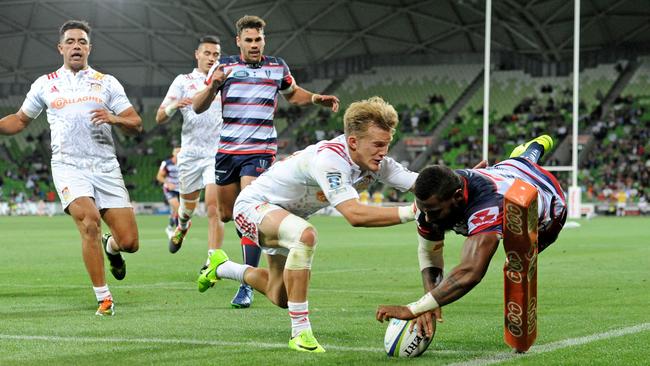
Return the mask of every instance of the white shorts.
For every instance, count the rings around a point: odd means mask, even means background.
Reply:
[[[270,203],[248,198],[244,198],[240,195],[236,201],[233,210],[234,223],[237,229],[242,235],[242,243],[247,242],[261,247],[264,252],[269,255],[280,255],[287,256],[289,252],[289,248],[279,247],[266,247],[259,242],[259,226],[266,214],[274,210],[283,209],[282,207]]]
[[[188,194],[205,188],[206,184],[215,184],[215,161],[214,157],[206,157],[184,156],[181,151],[177,158],[177,164],[179,171],[179,179],[180,183],[179,190],[180,194]]]
[[[119,166],[107,172],[92,169],[80,168],[64,163],[53,161],[51,165],[52,167],[52,178],[63,208],[67,213],[67,207],[76,199],[80,197],[89,197],[94,198],[96,206],[99,210],[111,208],[123,208],[132,207],[127,189],[124,184],[123,178]]]

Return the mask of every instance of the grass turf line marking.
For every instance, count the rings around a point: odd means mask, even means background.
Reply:
[[[0,340],[13,340],[36,341],[59,342],[96,343],[108,342],[115,343],[177,344],[188,345],[218,346],[223,347],[229,346],[236,347],[246,346],[251,348],[268,349],[288,348],[287,343],[264,343],[258,342],[210,341],[204,340],[182,339],[148,338],[119,338],[113,337],[109,338],[91,337],[83,337],[35,335],[22,335],[0,334]],[[324,348],[328,349],[346,352],[365,352],[384,353],[384,350],[378,347],[350,347],[324,344]],[[456,350],[436,350],[435,353],[454,354],[466,354],[466,351]]]
[[[532,346],[530,350],[524,354],[517,354],[513,352],[501,353],[488,357],[471,360],[469,361],[449,364],[446,366],[481,366],[495,364],[513,359],[535,355],[550,352],[561,349],[571,347],[578,346],[598,341],[642,332],[650,330],[650,323],[642,323],[637,325],[624,328],[616,329],[601,333],[598,333],[586,336],[566,339],[537,346]]]

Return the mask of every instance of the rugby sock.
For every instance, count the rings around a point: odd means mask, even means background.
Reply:
[[[521,154],[520,157],[525,158],[535,163],[537,163],[544,153],[544,147],[540,144],[536,142],[532,142],[527,148],[524,153]]]
[[[173,215],[173,214],[169,216],[169,223],[168,225],[173,228],[177,226],[177,221],[175,215]]]
[[[190,209],[186,207],[185,202],[192,202],[196,203],[200,199],[192,200],[186,200],[181,197],[178,212],[178,225],[182,230],[186,230],[188,227],[188,223],[190,220],[194,211],[194,208]]]
[[[243,284],[245,284],[244,280],[244,276],[245,272],[250,266],[237,263],[228,260],[217,267],[216,273],[217,277],[221,278],[230,279],[238,281]]]
[[[107,285],[103,285],[105,286],[95,287],[93,285],[93,289],[95,293],[97,301],[100,302],[107,298],[111,298],[112,296]]]
[[[119,254],[119,250],[115,250],[111,244],[111,242],[115,243],[114,237],[112,236],[107,240],[106,245],[106,252],[113,255]]]
[[[242,253],[245,264],[254,267],[258,267],[260,259],[261,253],[261,248],[256,245],[242,245]]]
[[[298,335],[301,331],[312,328],[308,316],[309,313],[308,308],[308,301],[300,303],[292,302],[288,301],[288,307],[289,315],[291,320],[292,328],[292,338]]]

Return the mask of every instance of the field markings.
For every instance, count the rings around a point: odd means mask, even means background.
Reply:
[[[157,344],[170,344],[193,345],[209,346],[232,347],[240,347],[244,346],[249,348],[270,349],[288,348],[287,343],[268,343],[253,341],[242,342],[228,341],[215,341],[191,339],[140,338],[119,338],[113,337],[109,338],[99,337],[82,337],[60,336],[38,335],[22,335],[0,334],[0,340],[36,341],[57,342],[88,343],[102,343],[106,342],[115,343],[134,343]],[[385,351],[379,347],[353,347],[323,344],[326,349],[347,352],[382,353]],[[458,350],[436,350],[435,353],[454,354],[466,354],[466,351]],[[473,352],[476,353],[486,353],[484,352]]]
[[[594,342],[642,332],[650,330],[650,323],[642,323],[637,325],[624,328],[615,329],[609,331],[576,338],[571,338],[532,347],[526,354],[519,354],[512,352],[505,352],[496,354],[488,357],[480,358],[463,362],[449,364],[446,366],[481,366],[495,364],[523,357],[532,356],[539,354],[552,352],[560,349],[583,345]]]

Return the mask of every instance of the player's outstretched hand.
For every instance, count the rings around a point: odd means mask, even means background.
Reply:
[[[96,125],[100,125],[106,123],[111,124],[115,124],[117,120],[115,115],[111,114],[108,110],[102,108],[96,109],[91,111],[91,122]]]
[[[380,305],[379,306],[376,312],[376,319],[380,322],[393,318],[405,320],[409,320],[415,318],[415,316],[406,306]]]
[[[224,69],[225,65],[223,64],[219,64],[210,75],[208,75],[209,84],[213,88],[217,88],[221,86],[225,81],[232,70],[233,69],[230,70],[226,73],[224,73]]]
[[[339,98],[333,95],[316,95],[314,98],[314,103],[319,104],[323,106],[330,107],[333,112],[338,112],[340,103]]]

